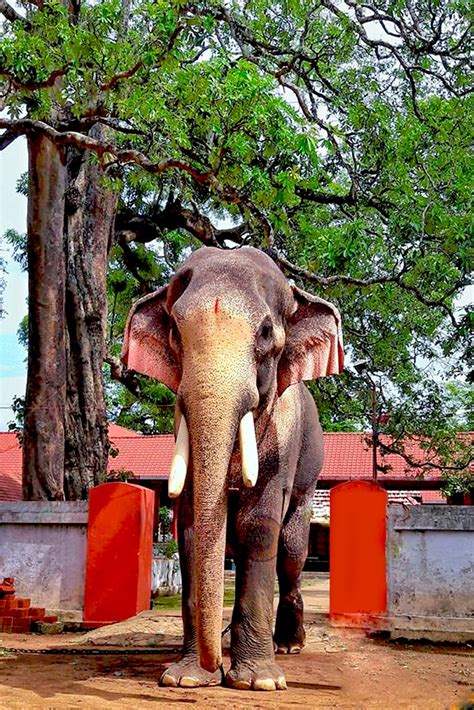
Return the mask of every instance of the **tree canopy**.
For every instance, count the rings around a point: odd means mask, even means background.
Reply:
[[[173,396],[163,387],[123,370],[118,359],[126,312],[134,299],[164,283],[190,250],[205,244],[228,249],[245,243],[266,249],[293,282],[336,303],[342,313],[348,361],[365,360],[379,390],[379,405],[390,417],[383,426],[397,448],[406,436],[427,436],[444,464],[463,469],[470,456],[455,443],[454,432],[471,426],[472,396],[466,384],[472,364],[472,314],[465,305],[472,255],[470,202],[473,188],[469,4],[463,0],[356,2],[253,1],[243,3],[119,0],[68,3],[22,0],[20,12],[3,0],[0,9],[4,17],[0,55],[3,109],[1,148],[21,134],[47,137],[54,145],[84,150],[99,168],[101,185],[118,196],[108,274],[109,319],[107,360],[113,374],[107,386],[109,411],[122,423],[150,432],[170,427]],[[342,376],[311,384],[326,429],[365,428],[369,409],[369,386],[348,367]]]

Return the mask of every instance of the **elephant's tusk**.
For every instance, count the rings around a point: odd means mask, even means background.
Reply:
[[[258,455],[253,414],[250,410],[241,420],[239,430],[239,435],[242,464],[242,473],[245,486],[250,487],[254,486],[258,477]]]
[[[188,429],[184,415],[182,414],[177,435],[174,454],[172,462],[168,484],[168,494],[170,498],[175,498],[181,494],[185,481],[189,459],[189,434]]]

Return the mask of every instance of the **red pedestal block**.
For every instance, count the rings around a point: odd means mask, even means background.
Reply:
[[[84,622],[96,622],[109,623],[123,620],[149,608],[151,588],[152,547],[154,492],[136,485],[125,483],[106,483],[90,490],[84,611]]]
[[[353,616],[385,613],[387,604],[386,565],[386,519],[387,493],[376,483],[358,481],[340,484],[332,489],[330,495],[330,616],[334,618],[342,616]]]

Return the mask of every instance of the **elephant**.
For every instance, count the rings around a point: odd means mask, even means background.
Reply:
[[[312,498],[323,462],[323,437],[316,406],[303,381],[341,372],[344,363],[340,314],[333,305],[290,284],[269,254],[252,247],[229,249],[202,247],[191,254],[165,287],[139,300],[131,309],[126,326],[122,359],[127,368],[159,380],[176,393],[175,427],[176,445],[169,482],[169,497],[178,497],[178,542],[183,581],[182,610],[184,633],[182,659],[168,668],[160,679],[161,685],[191,687],[225,684],[233,688],[260,690],[285,689],[285,676],[275,660],[275,653],[298,653],[305,644],[300,577],[307,553]],[[223,674],[221,637],[226,542],[236,565],[235,600],[231,625],[230,670]],[[280,595],[273,635],[273,599],[276,574]]]

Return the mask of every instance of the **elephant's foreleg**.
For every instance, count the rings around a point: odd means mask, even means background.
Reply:
[[[275,661],[272,634],[273,606],[273,597],[280,523],[276,518],[265,516],[256,510],[238,514],[236,525],[237,533],[236,560],[236,597],[232,620],[231,643],[231,668],[225,677],[227,685],[239,689],[272,690],[286,688],[285,677]]]
[[[309,533],[310,517],[307,501],[288,511],[280,536],[277,564],[277,569],[280,597],[277,613],[274,640],[277,653],[299,653],[305,644],[305,632],[303,622],[303,601],[300,587],[302,570],[306,559]]]
[[[183,630],[184,634],[182,656],[181,660],[171,665],[163,674],[160,680],[160,684],[167,686],[196,687],[222,684],[222,674],[219,669],[213,674],[200,667],[197,648],[196,632],[194,575],[193,516],[189,490],[185,490],[179,502],[178,517],[178,541],[182,581],[182,608]]]

